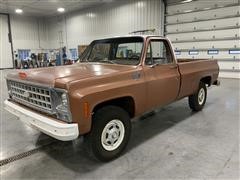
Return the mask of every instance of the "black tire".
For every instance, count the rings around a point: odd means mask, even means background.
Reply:
[[[105,162],[112,160],[116,158],[123,152],[127,145],[130,137],[131,131],[131,123],[129,115],[126,111],[119,107],[115,106],[106,106],[96,111],[93,116],[91,132],[85,136],[84,140],[87,146],[88,152],[92,156],[96,158],[98,160]],[[106,132],[104,129],[106,126],[106,130],[108,128],[113,121],[117,121],[120,125],[124,125],[120,127],[124,127],[124,133],[119,133],[122,132],[118,128],[119,132],[114,133],[119,135],[120,136],[122,140],[118,142],[121,142],[117,148],[113,150],[108,150],[103,146],[107,146],[111,148],[112,147],[107,145],[103,143],[102,142],[102,137],[103,131]],[[110,130],[108,135],[105,136],[107,137],[114,137],[110,135]],[[111,128],[114,129],[112,130],[117,129],[115,125],[115,128]],[[104,134],[103,137],[105,137]]]
[[[207,91],[206,84],[202,82],[200,82],[198,90],[196,93],[190,96],[189,97],[189,104],[190,108],[194,111],[201,111],[203,108],[206,102],[207,96]],[[203,90],[204,91],[203,96],[202,95],[203,99],[201,98],[199,99],[200,92],[201,94]]]

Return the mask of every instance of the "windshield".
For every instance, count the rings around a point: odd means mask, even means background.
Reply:
[[[143,39],[140,37],[134,37],[128,38],[130,37],[126,38],[118,38],[103,40],[94,41],[86,50],[83,54],[84,55],[80,58],[80,62],[90,62],[107,63],[111,64],[132,65],[139,65],[143,47]]]

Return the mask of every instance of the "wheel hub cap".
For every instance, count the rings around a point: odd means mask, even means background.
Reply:
[[[112,120],[105,126],[102,132],[101,141],[103,148],[108,151],[112,151],[116,149],[120,146],[122,142],[124,137],[125,129],[123,123],[119,120]]]
[[[204,102],[205,98],[205,92],[203,88],[201,89],[200,90],[198,96],[198,101],[201,106]]]

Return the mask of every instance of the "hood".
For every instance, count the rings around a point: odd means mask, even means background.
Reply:
[[[34,83],[42,84],[48,86],[56,87],[56,82],[61,83],[61,82],[66,84],[76,80],[79,80],[89,78],[95,76],[101,76],[120,72],[130,70],[137,67],[133,66],[116,65],[108,64],[86,63],[77,63],[77,64],[65,66],[61,66],[44,68],[35,69],[23,70],[18,70],[8,74],[6,79],[12,79],[28,81]],[[19,75],[20,74],[24,74],[24,76],[23,77]]]

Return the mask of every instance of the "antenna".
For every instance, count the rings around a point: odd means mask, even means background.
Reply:
[[[153,29],[140,30],[131,32],[128,34],[134,34],[141,33],[139,34],[143,35],[149,32],[154,33],[156,32],[156,29],[155,28]]]

